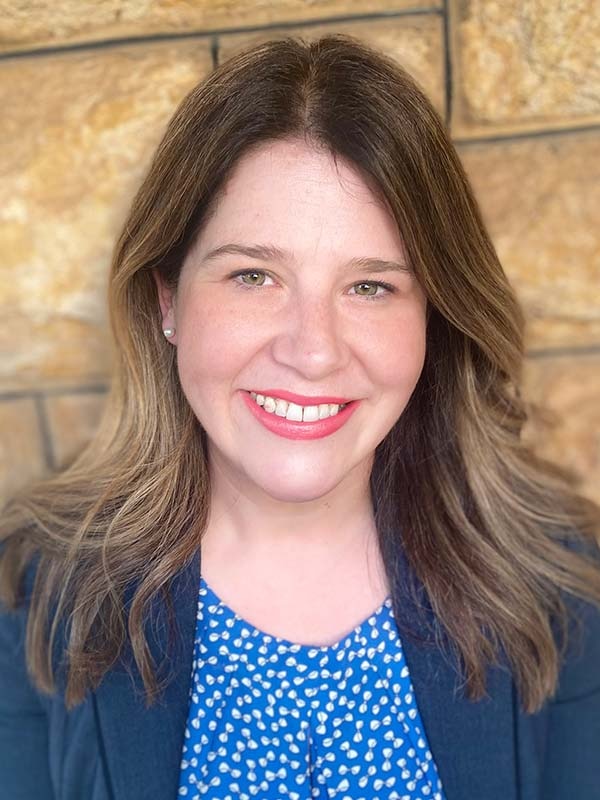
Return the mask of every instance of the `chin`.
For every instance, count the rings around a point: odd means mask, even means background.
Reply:
[[[283,503],[303,503],[317,500],[325,496],[335,488],[336,483],[326,483],[321,482],[316,486],[312,483],[303,486],[297,485],[285,485],[273,486],[268,484],[259,486],[260,489],[274,500]]]

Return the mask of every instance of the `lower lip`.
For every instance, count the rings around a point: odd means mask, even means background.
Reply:
[[[301,422],[291,421],[274,413],[267,412],[253,400],[249,393],[242,391],[243,398],[251,413],[262,423],[265,428],[278,435],[289,439],[300,440],[308,440],[320,438],[333,434],[345,424],[359,405],[360,401],[352,401],[336,415],[313,422]]]

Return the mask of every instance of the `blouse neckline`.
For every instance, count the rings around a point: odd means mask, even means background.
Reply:
[[[363,640],[369,636],[369,631],[380,623],[382,617],[388,616],[392,605],[391,595],[387,595],[383,603],[350,631],[332,644],[326,645],[315,645],[296,643],[288,639],[267,633],[245,619],[225,603],[210,586],[202,576],[200,583],[205,618],[207,610],[210,619],[220,609],[221,624],[229,628],[235,628],[243,635],[244,629],[246,638],[251,635],[254,640],[259,639],[268,650],[275,648],[280,652],[288,650],[298,653],[303,652],[310,656],[345,649],[358,639]],[[233,644],[230,639],[229,645]]]

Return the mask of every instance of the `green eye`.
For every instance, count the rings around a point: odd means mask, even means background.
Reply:
[[[374,283],[370,283],[362,282],[364,283],[356,284],[357,287],[366,287],[370,289],[375,289],[375,293],[376,293],[377,285]],[[367,295],[360,295],[363,296],[374,296],[374,293]]]
[[[252,277],[263,278],[263,282],[257,281],[251,281],[249,285],[261,285],[264,281],[265,274],[261,272],[257,271],[248,271],[250,272],[241,273],[240,275],[242,278],[252,276]]]
[[[375,289],[375,293],[367,294],[357,293],[358,296],[363,297],[370,300],[370,299],[377,300],[382,299],[389,294],[392,294],[396,292],[396,287],[388,283],[380,281],[370,281],[364,282],[364,281],[354,285],[357,287],[366,287]],[[377,293],[378,287],[386,290],[382,293]]]
[[[229,277],[235,282],[246,287],[250,288],[264,285],[264,280],[267,276],[265,272],[260,270],[244,270],[233,273]],[[251,281],[237,280],[238,278],[243,279],[249,276],[251,276],[259,279],[258,281]],[[260,281],[261,277],[263,281]]]

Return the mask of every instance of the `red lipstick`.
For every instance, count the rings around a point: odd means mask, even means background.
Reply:
[[[273,413],[266,412],[263,407],[257,404],[247,391],[241,391],[243,400],[251,413],[266,429],[282,437],[295,440],[310,440],[332,435],[344,425],[359,406],[360,401],[349,401],[345,407],[333,416],[311,422],[292,421]],[[312,397],[312,402],[305,405],[318,405]],[[288,399],[274,392],[275,396],[284,399]]]

